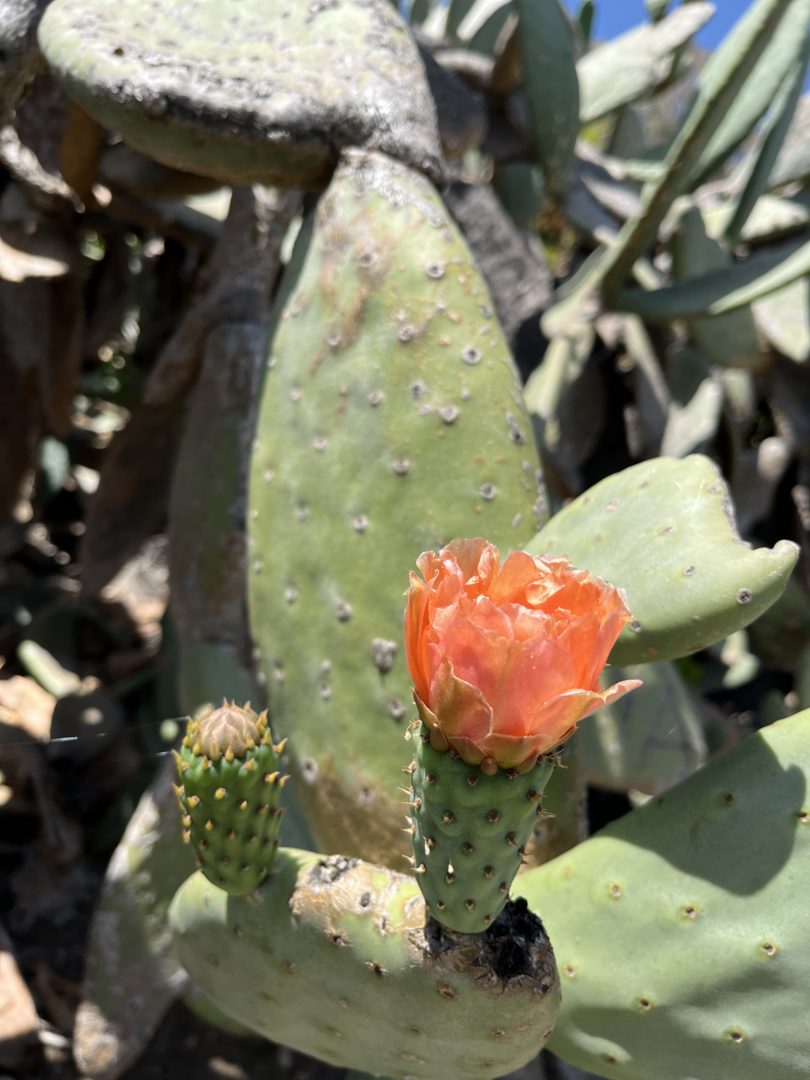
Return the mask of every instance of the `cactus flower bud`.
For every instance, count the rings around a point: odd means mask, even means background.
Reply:
[[[406,656],[420,714],[436,749],[454,748],[467,765],[479,765],[486,774],[501,768],[522,771],[573,733],[580,719],[640,685],[639,680],[624,680],[603,691],[598,680],[614,642],[631,617],[621,590],[559,558],[536,558],[523,551],[511,552],[501,565],[497,548],[481,538],[454,540],[438,554],[425,551],[416,562],[421,575],[411,574],[405,617]]]

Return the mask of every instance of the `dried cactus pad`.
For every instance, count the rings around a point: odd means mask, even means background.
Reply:
[[[542,916],[555,945],[563,986],[563,1006],[551,1047],[568,1062],[614,1080],[720,1080],[802,1080],[808,1076],[810,1041],[807,1019],[807,973],[810,968],[810,941],[804,916],[810,872],[810,709],[762,730],[685,781],[616,822],[570,852],[519,879],[521,893]]]
[[[337,0],[307,4],[301,0],[193,0],[181,4],[171,0],[57,0],[48,9],[40,27],[40,45],[55,76],[86,111],[138,149],[165,164],[231,182],[258,182],[317,187],[328,177],[341,147],[362,146],[382,150],[436,177],[441,169],[435,111],[415,43],[387,0]]]
[[[551,948],[539,920],[520,902],[510,905],[483,935],[448,935],[432,921],[426,928],[424,903],[412,878],[341,856],[325,857],[281,848],[266,883],[250,897],[230,897],[199,874],[188,879],[175,898],[170,917],[179,953],[194,982],[221,1008],[261,1034],[335,1065],[394,1078],[445,1078],[449,1080],[483,1080],[504,1075],[530,1061],[547,1039],[559,1009],[559,983]]]

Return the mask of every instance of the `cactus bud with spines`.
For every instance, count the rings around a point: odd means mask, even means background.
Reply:
[[[541,796],[555,764],[551,751],[573,732],[579,719],[637,687],[640,680],[626,680],[602,691],[598,680],[612,645],[631,616],[620,591],[559,559],[534,558],[523,551],[512,552],[502,564],[495,546],[479,538],[453,541],[437,555],[427,551],[416,561],[422,577],[412,574],[405,617],[406,654],[419,716],[415,760],[410,768],[414,868],[432,916],[450,929],[468,933],[483,931],[503,909],[541,806]]]
[[[183,817],[184,839],[194,845],[200,867],[208,879],[232,895],[243,895],[255,889],[267,876],[276,849],[282,812],[278,805],[281,791],[287,778],[280,773],[279,758],[285,743],[273,744],[266,711],[256,715],[249,703],[242,707],[224,702],[219,708],[208,707],[189,721],[180,751],[176,755],[180,783],[176,789]]]

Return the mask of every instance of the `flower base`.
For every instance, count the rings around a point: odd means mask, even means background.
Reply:
[[[465,764],[454,750],[437,750],[431,745],[425,725],[412,733],[417,752],[410,771],[414,869],[431,916],[445,927],[465,933],[478,933],[488,928],[504,907],[541,807],[541,796],[556,763],[552,757],[542,758],[531,770],[521,773],[501,770],[487,776],[479,767]]]

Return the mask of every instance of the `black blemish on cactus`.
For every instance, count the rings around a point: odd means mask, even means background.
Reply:
[[[425,939],[430,956],[438,957],[456,948],[469,949],[474,941],[479,951],[474,963],[478,966],[488,969],[506,985],[510,980],[523,976],[537,977],[538,973],[538,957],[549,943],[541,921],[529,908],[524,898],[508,901],[500,913],[481,934],[468,935],[449,930],[429,916],[425,928]],[[550,986],[554,979],[553,969],[549,966],[548,972],[543,971],[542,976],[547,978]]]

